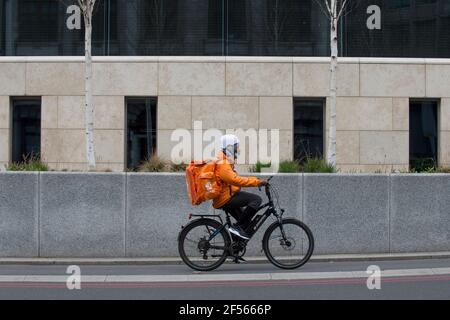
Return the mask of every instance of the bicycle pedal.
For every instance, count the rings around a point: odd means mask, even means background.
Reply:
[[[237,264],[239,264],[243,262],[247,262],[247,260],[243,259],[245,258],[239,257],[234,256],[233,258],[233,262]]]

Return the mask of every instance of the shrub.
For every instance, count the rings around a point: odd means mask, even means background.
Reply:
[[[280,162],[279,167],[279,173],[296,173],[301,171],[301,166],[299,161],[297,160],[288,160]]]
[[[280,162],[278,172],[281,173],[296,173],[300,172],[315,173],[335,173],[336,169],[332,166],[328,165],[323,159],[317,158],[308,158],[303,163],[298,160],[287,160]],[[252,172],[261,172],[263,168],[270,167],[272,164],[263,164],[258,162],[249,170]]]
[[[138,172],[160,172],[169,171],[170,167],[167,161],[166,161],[162,159],[156,155],[153,155],[149,157],[144,161],[141,164],[137,169]]]
[[[435,171],[436,167],[436,163],[434,159],[432,158],[412,158],[411,161],[410,171],[414,173],[431,173]]]
[[[419,169],[415,168],[411,168],[410,171],[410,173],[450,173],[450,168],[442,167],[436,167],[432,166],[430,167],[424,167]]]
[[[31,154],[27,156],[24,156],[24,160],[22,162],[14,163],[7,165],[6,170],[9,171],[49,171],[49,169],[48,165],[42,162],[39,155],[37,154]]]
[[[138,172],[183,172],[186,170],[187,164],[182,163],[180,164],[176,164],[161,158],[156,155],[152,155],[143,162],[137,169]],[[127,170],[131,172],[136,170],[131,169]]]
[[[420,172],[423,173],[437,173],[439,169],[433,166],[431,167],[426,167],[422,168]]]
[[[187,164],[183,163],[180,164],[170,163],[170,171],[173,172],[185,172],[187,167]]]
[[[324,159],[316,158],[308,158],[303,165],[303,172],[308,173],[335,173],[337,169],[333,166],[327,163]]]
[[[250,172],[259,173],[261,173],[263,168],[269,168],[271,167],[271,163],[262,163],[258,161],[256,164],[251,167],[250,168]]]

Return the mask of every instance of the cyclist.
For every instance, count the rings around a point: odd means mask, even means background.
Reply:
[[[238,222],[229,228],[229,232],[241,238],[248,240],[249,238],[245,230],[248,226],[251,220],[256,213],[262,201],[260,196],[247,192],[241,191],[241,187],[255,187],[267,185],[267,181],[259,179],[255,177],[245,177],[239,176],[235,169],[234,165],[240,152],[239,145],[239,138],[234,135],[228,134],[221,137],[221,149],[217,156],[218,160],[215,173],[217,178],[221,185],[221,192],[219,196],[213,200],[213,207],[217,209],[226,209]]]

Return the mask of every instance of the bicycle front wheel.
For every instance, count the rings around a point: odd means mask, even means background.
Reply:
[[[227,258],[231,241],[229,236],[222,224],[217,221],[210,219],[198,219],[186,226],[180,233],[178,241],[178,247],[180,256],[185,263],[194,270],[203,271],[210,271],[215,269],[221,265]]]
[[[263,247],[265,254],[271,263],[276,266],[283,269],[295,269],[300,267],[307,263],[313,253],[314,247],[314,239],[311,231],[305,224],[298,220],[294,219],[283,219],[281,224],[278,222],[273,223],[266,231],[263,239]]]

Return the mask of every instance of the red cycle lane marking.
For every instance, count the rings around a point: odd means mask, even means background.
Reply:
[[[323,285],[347,285],[366,284],[367,278],[354,278],[352,279],[318,279],[296,280],[281,280],[259,281],[213,281],[203,282],[155,283],[135,283],[131,282],[127,283],[82,283],[81,287],[87,289],[145,289],[160,288],[164,289],[179,288],[199,288],[222,287],[259,287],[282,286],[300,286]],[[443,276],[413,276],[382,278],[382,283],[406,283],[434,281],[450,281],[450,274]],[[0,283],[0,289],[18,289],[22,288],[39,289],[67,289],[66,284],[62,283]]]

